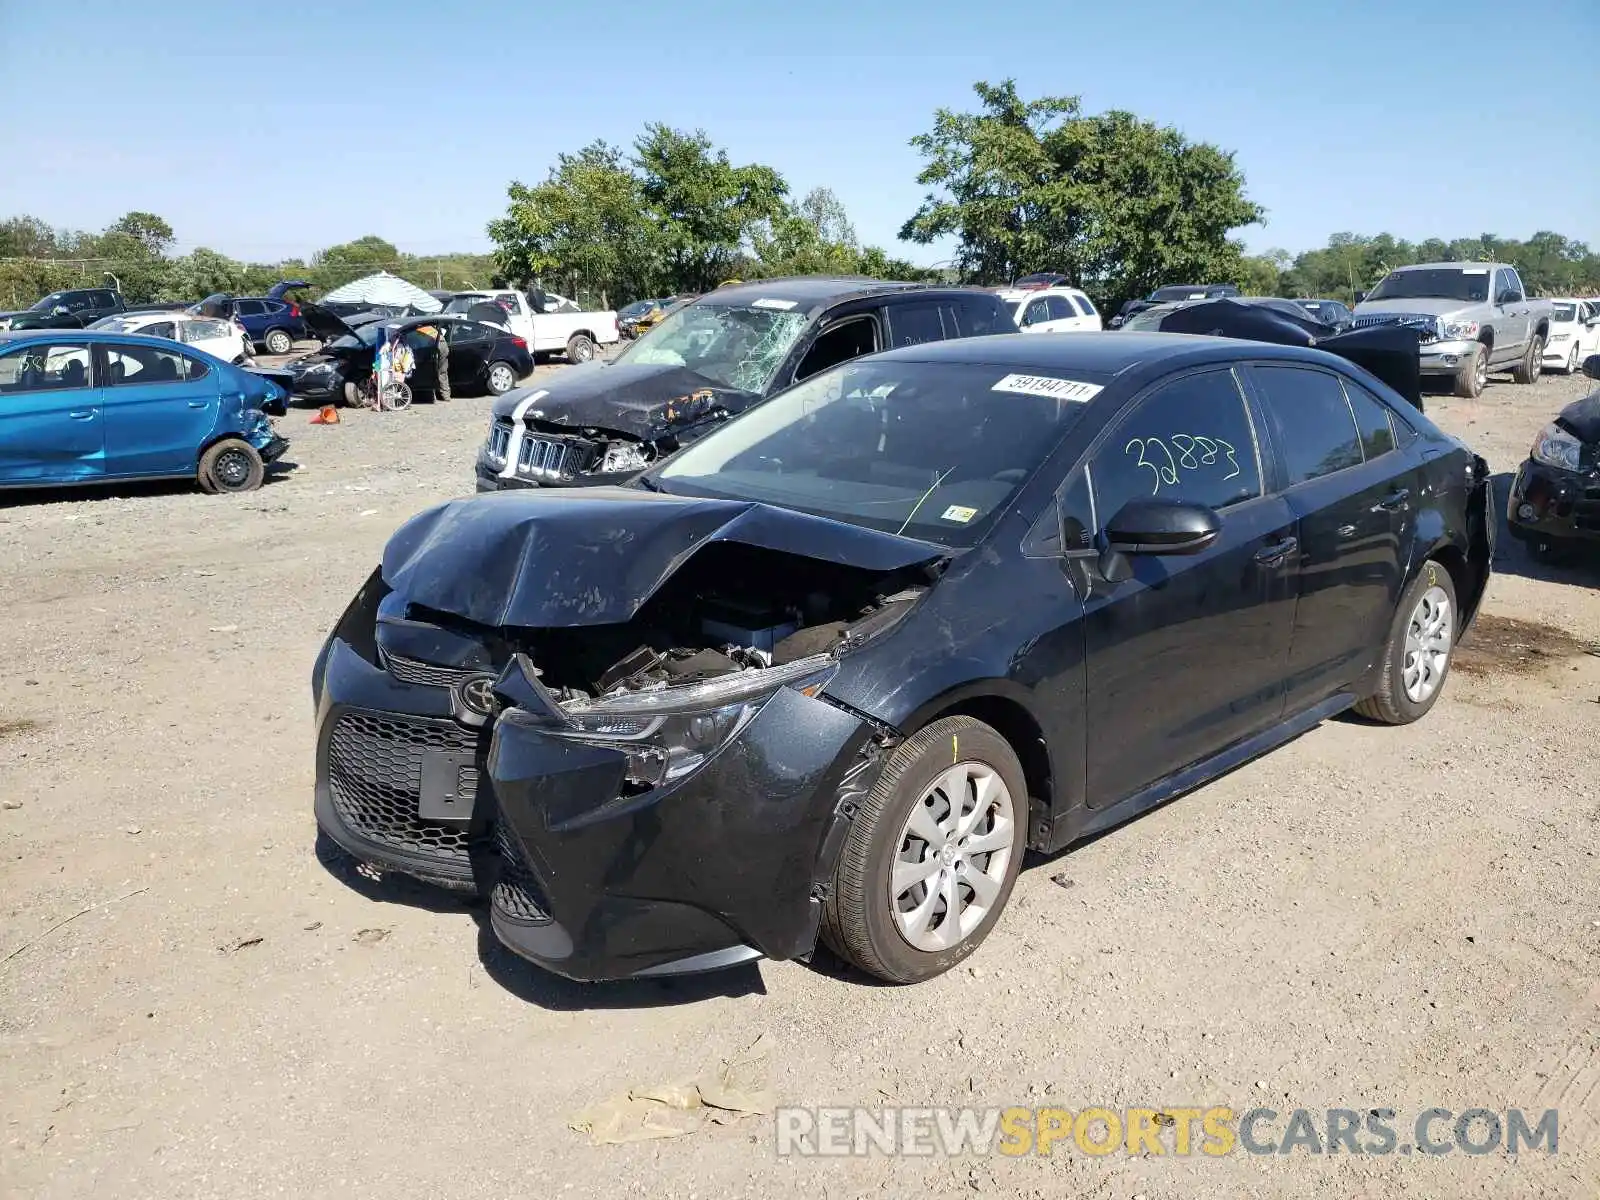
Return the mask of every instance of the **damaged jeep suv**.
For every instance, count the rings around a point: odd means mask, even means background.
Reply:
[[[1018,330],[1007,308],[991,291],[848,278],[802,277],[724,287],[673,311],[610,362],[592,362],[560,372],[547,383],[506,393],[497,403],[476,465],[477,491],[618,484],[780,390],[845,361],[886,348]]]
[[[726,423],[625,487],[471,497],[425,511],[400,529],[331,634],[314,669],[317,819],[322,832],[365,863],[488,894],[491,929],[508,948],[551,970],[580,980],[665,975],[810,955],[819,940],[873,976],[906,983],[946,971],[978,947],[1003,911],[1027,849],[1052,852],[1189,790],[1349,706],[1388,724],[1417,720],[1432,707],[1487,581],[1495,533],[1487,465],[1371,374],[1326,351],[1243,340],[1163,334],[1073,334],[969,339],[903,348],[830,368]]]

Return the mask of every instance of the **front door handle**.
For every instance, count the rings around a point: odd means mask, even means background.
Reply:
[[[1372,507],[1372,512],[1391,511],[1404,507],[1409,498],[1409,489],[1401,488],[1391,493]]]
[[[1348,524],[1338,527],[1337,532],[1341,538],[1349,538],[1354,536],[1357,531],[1357,526],[1353,524]]]
[[[1255,554],[1255,562],[1265,566],[1271,566],[1280,564],[1292,553],[1298,548],[1298,540],[1292,536],[1281,541],[1264,547]]]
[[[192,409],[203,409],[207,407],[207,401],[203,400],[192,400],[188,402],[188,407]]]
[[[95,415],[95,410],[91,409],[85,410],[73,410],[69,412],[69,417],[74,420],[87,420],[92,419]]]

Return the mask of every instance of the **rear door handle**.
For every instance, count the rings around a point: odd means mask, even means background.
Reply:
[[[1298,548],[1298,540],[1292,536],[1279,542],[1263,547],[1254,556],[1257,563],[1267,566],[1278,565]]]
[[[87,420],[92,419],[95,415],[95,410],[91,409],[85,410],[73,410],[69,412],[69,417],[74,420]]]
[[[1373,506],[1372,512],[1387,511],[1393,511],[1404,506],[1409,498],[1409,489],[1400,488],[1390,494]]]
[[[208,402],[204,400],[192,400],[188,402],[188,407],[192,409],[203,409],[207,407]]]

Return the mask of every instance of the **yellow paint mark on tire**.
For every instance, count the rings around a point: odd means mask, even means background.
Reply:
[[[952,735],[952,749],[953,753],[952,764],[955,765],[959,760],[958,735]]]

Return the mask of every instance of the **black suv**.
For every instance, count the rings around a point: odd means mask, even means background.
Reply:
[[[594,362],[566,370],[547,384],[514,390],[497,401],[476,469],[479,492],[518,487],[568,487],[618,483],[706,433],[726,419],[827,368],[875,351],[958,338],[1018,331],[1013,318],[1000,298],[986,290],[838,277],[796,277],[722,287],[671,314],[609,362]]]
[[[121,293],[109,288],[88,288],[54,292],[43,297],[27,310],[0,314],[0,329],[86,328],[98,320],[127,311]]]

